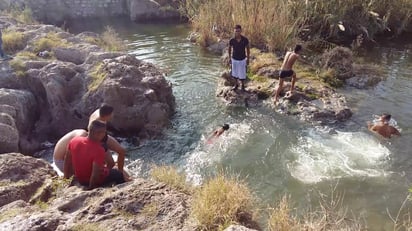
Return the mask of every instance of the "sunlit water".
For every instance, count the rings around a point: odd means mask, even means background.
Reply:
[[[262,204],[272,204],[284,194],[290,194],[298,207],[307,208],[318,205],[319,192],[328,194],[331,187],[337,186],[337,190],[345,194],[344,202],[355,214],[360,215],[368,221],[370,230],[390,230],[392,226],[387,211],[395,215],[406,196],[410,184],[412,165],[411,154],[412,96],[410,92],[412,85],[412,65],[411,45],[404,45],[399,48],[380,48],[367,55],[369,61],[385,66],[387,79],[374,88],[361,91],[349,88],[342,90],[354,111],[354,117],[347,123],[337,128],[317,127],[298,121],[294,118],[282,115],[267,109],[250,109],[227,107],[215,96],[217,78],[222,70],[218,57],[185,40],[189,30],[186,26],[173,24],[165,25],[118,23],[113,25],[128,42],[129,53],[140,59],[157,64],[167,73],[167,79],[172,83],[177,105],[177,111],[172,120],[172,124],[163,137],[156,140],[147,141],[138,147],[129,147],[128,167],[137,174],[145,175],[150,164],[173,164],[186,173],[190,181],[195,184],[200,184],[208,177],[220,171],[237,174],[245,178],[258,197],[262,199]],[[372,115],[390,112],[402,130],[402,137],[386,140],[367,132],[366,121],[374,119]],[[211,132],[223,123],[229,123],[231,127],[227,132],[210,144],[205,142]]]

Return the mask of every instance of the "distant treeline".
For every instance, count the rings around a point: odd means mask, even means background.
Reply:
[[[389,37],[396,37],[405,32],[412,32],[412,0],[406,0],[185,0],[181,7],[182,13],[189,18],[195,29],[201,35],[201,42],[206,44],[212,42],[217,37],[229,37],[232,33],[232,29],[235,24],[241,24],[254,46],[270,50],[283,49],[298,40],[323,41],[327,43],[348,44],[355,42],[375,41],[376,36],[383,35]]]

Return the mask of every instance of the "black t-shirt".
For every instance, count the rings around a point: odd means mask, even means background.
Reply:
[[[236,60],[243,60],[246,58],[246,54],[245,49],[249,42],[247,38],[241,35],[241,38],[239,42],[235,39],[237,38],[232,38],[229,42],[229,46],[231,46],[233,47],[232,58]]]

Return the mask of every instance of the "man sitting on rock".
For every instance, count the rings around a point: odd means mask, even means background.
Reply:
[[[112,150],[118,154],[117,162],[117,166],[120,171],[124,173],[126,179],[129,180],[129,175],[124,170],[125,150],[115,138],[111,136],[106,133],[102,141],[102,145],[106,152],[106,162],[109,168],[112,168],[115,164],[111,154],[108,150]],[[113,113],[114,109],[112,106],[106,104],[102,104],[100,108],[95,111],[90,115],[89,122],[89,126],[95,119],[107,125],[107,123],[111,121],[113,117]]]
[[[87,137],[74,137],[69,143],[68,150],[65,156],[64,169],[64,178],[70,178],[74,174],[74,175],[79,183],[91,189],[111,183],[120,184],[125,182],[122,172],[116,169],[108,168],[104,166],[106,153],[101,144],[101,142],[107,133],[106,124],[100,121],[95,120],[90,123],[88,128],[89,132]]]
[[[379,134],[384,137],[386,138],[390,138],[393,135],[401,136],[399,135],[401,135],[399,131],[394,127],[388,124],[391,119],[391,115],[390,114],[386,114],[384,113],[379,117],[380,121],[376,124],[372,124],[372,123],[368,121],[367,124],[369,130]]]

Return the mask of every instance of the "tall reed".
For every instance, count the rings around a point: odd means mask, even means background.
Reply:
[[[182,6],[182,12],[186,14],[193,24],[194,28],[200,33],[202,39],[201,43],[207,45],[218,37],[225,38],[232,36],[233,26],[238,23],[244,28],[244,32],[254,46],[271,50],[283,49],[293,43],[298,39],[310,40],[318,38],[324,40],[332,40],[344,32],[349,37],[359,34],[363,34],[368,39],[372,40],[375,35],[387,31],[391,31],[397,36],[412,24],[412,0],[366,0],[362,1],[356,0],[237,0],[186,0]]]

